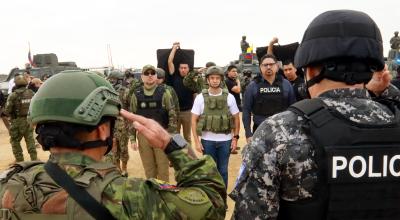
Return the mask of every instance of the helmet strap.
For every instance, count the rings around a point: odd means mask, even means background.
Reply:
[[[373,72],[375,72],[377,68],[375,66],[366,64],[361,62],[338,63],[332,62],[327,62],[321,70],[319,75],[309,80],[306,84],[308,88],[315,84],[320,82],[325,78],[329,79],[334,81],[343,82],[349,85],[353,85],[361,83],[368,83],[372,77]]]

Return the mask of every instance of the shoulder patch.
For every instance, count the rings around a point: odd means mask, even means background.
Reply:
[[[146,181],[152,183],[153,186],[159,190],[168,191],[178,192],[181,189],[174,185],[170,184],[167,182],[157,179],[156,179],[153,178]]]
[[[209,199],[205,192],[202,191],[202,190],[195,188],[185,188],[178,192],[177,196],[182,200],[191,204],[195,204],[197,205],[207,203]]]

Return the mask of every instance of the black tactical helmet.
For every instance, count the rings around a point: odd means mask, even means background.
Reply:
[[[382,70],[384,65],[382,39],[380,31],[375,22],[366,14],[362,12],[350,10],[334,10],[325,12],[316,17],[310,24],[304,34],[302,42],[296,52],[294,63],[296,67],[304,67],[313,64],[322,64],[333,61],[342,60],[347,62],[358,61],[365,63],[375,70]]]

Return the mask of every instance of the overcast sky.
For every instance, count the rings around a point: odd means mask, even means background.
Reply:
[[[32,53],[57,53],[59,61],[74,61],[81,67],[95,67],[108,65],[107,44],[110,44],[114,66],[119,67],[141,67],[146,64],[156,65],[156,49],[171,48],[173,41],[180,41],[182,49],[195,49],[195,66],[204,66],[207,61],[213,61],[221,66],[239,57],[241,36],[246,34],[248,42],[256,47],[264,46],[276,35],[283,45],[301,40],[304,31],[313,18],[324,11],[336,9],[350,9],[364,11],[372,17],[380,28],[383,37],[385,57],[389,48],[389,39],[393,36],[393,32],[400,29],[400,0],[377,1],[373,0],[342,0],[330,1],[324,0],[302,1],[232,0],[228,1],[208,0],[197,1],[183,0],[144,1],[124,0],[84,0],[28,0],[2,1],[0,9],[0,24],[2,28],[0,44],[0,73],[7,74],[11,68],[17,66],[21,67],[27,62],[28,42],[30,42]]]

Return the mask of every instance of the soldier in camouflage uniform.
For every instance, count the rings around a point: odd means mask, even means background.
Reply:
[[[156,70],[154,66],[150,65],[143,66],[141,78],[144,84],[136,89],[132,95],[130,102],[130,108],[131,112],[144,116],[144,117],[153,119],[159,123],[172,134],[176,133],[177,129],[177,116],[172,98],[169,92],[167,92],[164,86],[158,86],[157,81]],[[156,149],[152,147],[148,140],[145,139],[143,135],[139,134],[137,135],[138,145],[136,145],[136,134],[134,131],[130,137],[134,150],[138,147],[145,173],[147,178],[156,178],[169,182],[169,163],[167,157],[164,152],[159,149]]]
[[[233,192],[229,195],[236,201],[233,219],[351,219],[400,219],[398,205],[400,200],[398,193],[400,187],[397,180],[386,178],[384,163],[371,164],[385,155],[399,154],[400,138],[386,138],[394,136],[391,129],[399,130],[398,109],[394,103],[398,104],[399,92],[389,86],[390,78],[388,71],[376,72],[371,80],[373,70],[382,70],[384,66],[382,40],[379,29],[369,16],[361,12],[346,10],[327,11],[313,20],[304,35],[302,43],[296,53],[295,62],[296,66],[305,68],[308,91],[311,98],[295,104],[286,111],[267,118],[257,129],[243,156],[243,162]],[[373,166],[374,170],[360,170],[360,163],[365,169],[366,163],[363,155],[369,155],[369,169]],[[345,183],[342,175],[339,180],[333,175],[336,171],[348,175]],[[353,128],[347,133],[338,126],[332,127],[326,132],[330,125],[338,125]],[[380,170],[380,176],[376,175],[372,183],[371,175]],[[351,169],[355,174],[369,173],[362,176],[353,175]],[[349,155],[355,157],[347,163]],[[343,163],[334,163],[338,159]]]
[[[203,89],[207,89],[208,87],[208,86],[202,76],[201,72],[197,71],[190,71],[183,79],[183,85],[188,88],[195,93],[200,94]]]
[[[206,72],[208,68],[205,68],[198,71],[193,71],[189,72],[187,76],[184,77],[183,81],[183,85],[188,88],[192,91],[198,94],[199,94],[203,91],[202,90],[210,88],[206,80],[203,78],[202,73],[203,71]],[[228,89],[227,88],[225,81],[222,81],[220,87],[224,89]]]
[[[246,90],[246,88],[250,83],[252,80],[252,71],[249,69],[244,69],[242,73],[243,75],[244,76],[240,77],[241,93],[243,98],[244,96],[244,94]]]
[[[24,161],[23,153],[20,142],[24,136],[28,152],[30,155],[31,160],[37,160],[37,153],[35,147],[35,142],[33,136],[33,129],[32,125],[28,123],[27,118],[28,111],[31,100],[34,94],[32,90],[26,88],[28,82],[23,75],[17,75],[14,80],[15,84],[15,90],[10,95],[7,100],[5,108],[5,114],[11,118],[10,137],[10,141],[12,149],[16,162]]]
[[[157,75],[157,84],[165,87],[166,91],[169,92],[172,98],[175,108],[175,112],[179,113],[179,100],[177,95],[174,89],[170,86],[164,83],[165,81],[165,72],[163,69],[159,68],[156,69]],[[188,153],[189,156],[194,159],[198,157],[197,156],[194,151],[190,143],[187,147]],[[179,133],[178,129],[175,133]]]
[[[112,161],[122,172],[123,177],[128,175],[127,170],[127,163],[129,159],[128,146],[129,136],[128,132],[129,124],[127,120],[125,120],[121,117],[117,117],[115,125],[114,134],[114,146],[112,152]],[[122,104],[122,109],[128,109],[129,105],[127,99],[128,89],[123,86],[124,74],[117,70],[113,70],[108,75],[107,79],[112,85],[115,90],[119,93],[119,97]]]
[[[2,92],[1,90],[0,92],[0,117],[4,124],[7,130],[9,131],[10,128],[10,124],[6,115],[3,113],[6,102],[6,99],[3,93]]]
[[[165,151],[175,170],[177,185],[171,185],[155,179],[143,180],[143,179],[122,177],[118,169],[113,165],[101,161],[102,156],[110,150],[112,145],[112,125],[119,113],[120,105],[118,94],[106,80],[93,73],[74,71],[66,71],[53,76],[44,84],[32,100],[30,111],[30,119],[38,128],[39,139],[45,150],[50,150],[51,155],[48,163],[36,162],[18,163],[0,175],[0,218],[5,219],[166,219],[224,219],[226,206],[223,199],[226,195],[222,179],[210,157],[193,160],[180,150],[184,145],[176,135],[172,137],[155,121],[121,110],[121,115],[133,122],[136,128],[154,147]],[[64,183],[71,181],[69,186]]]

